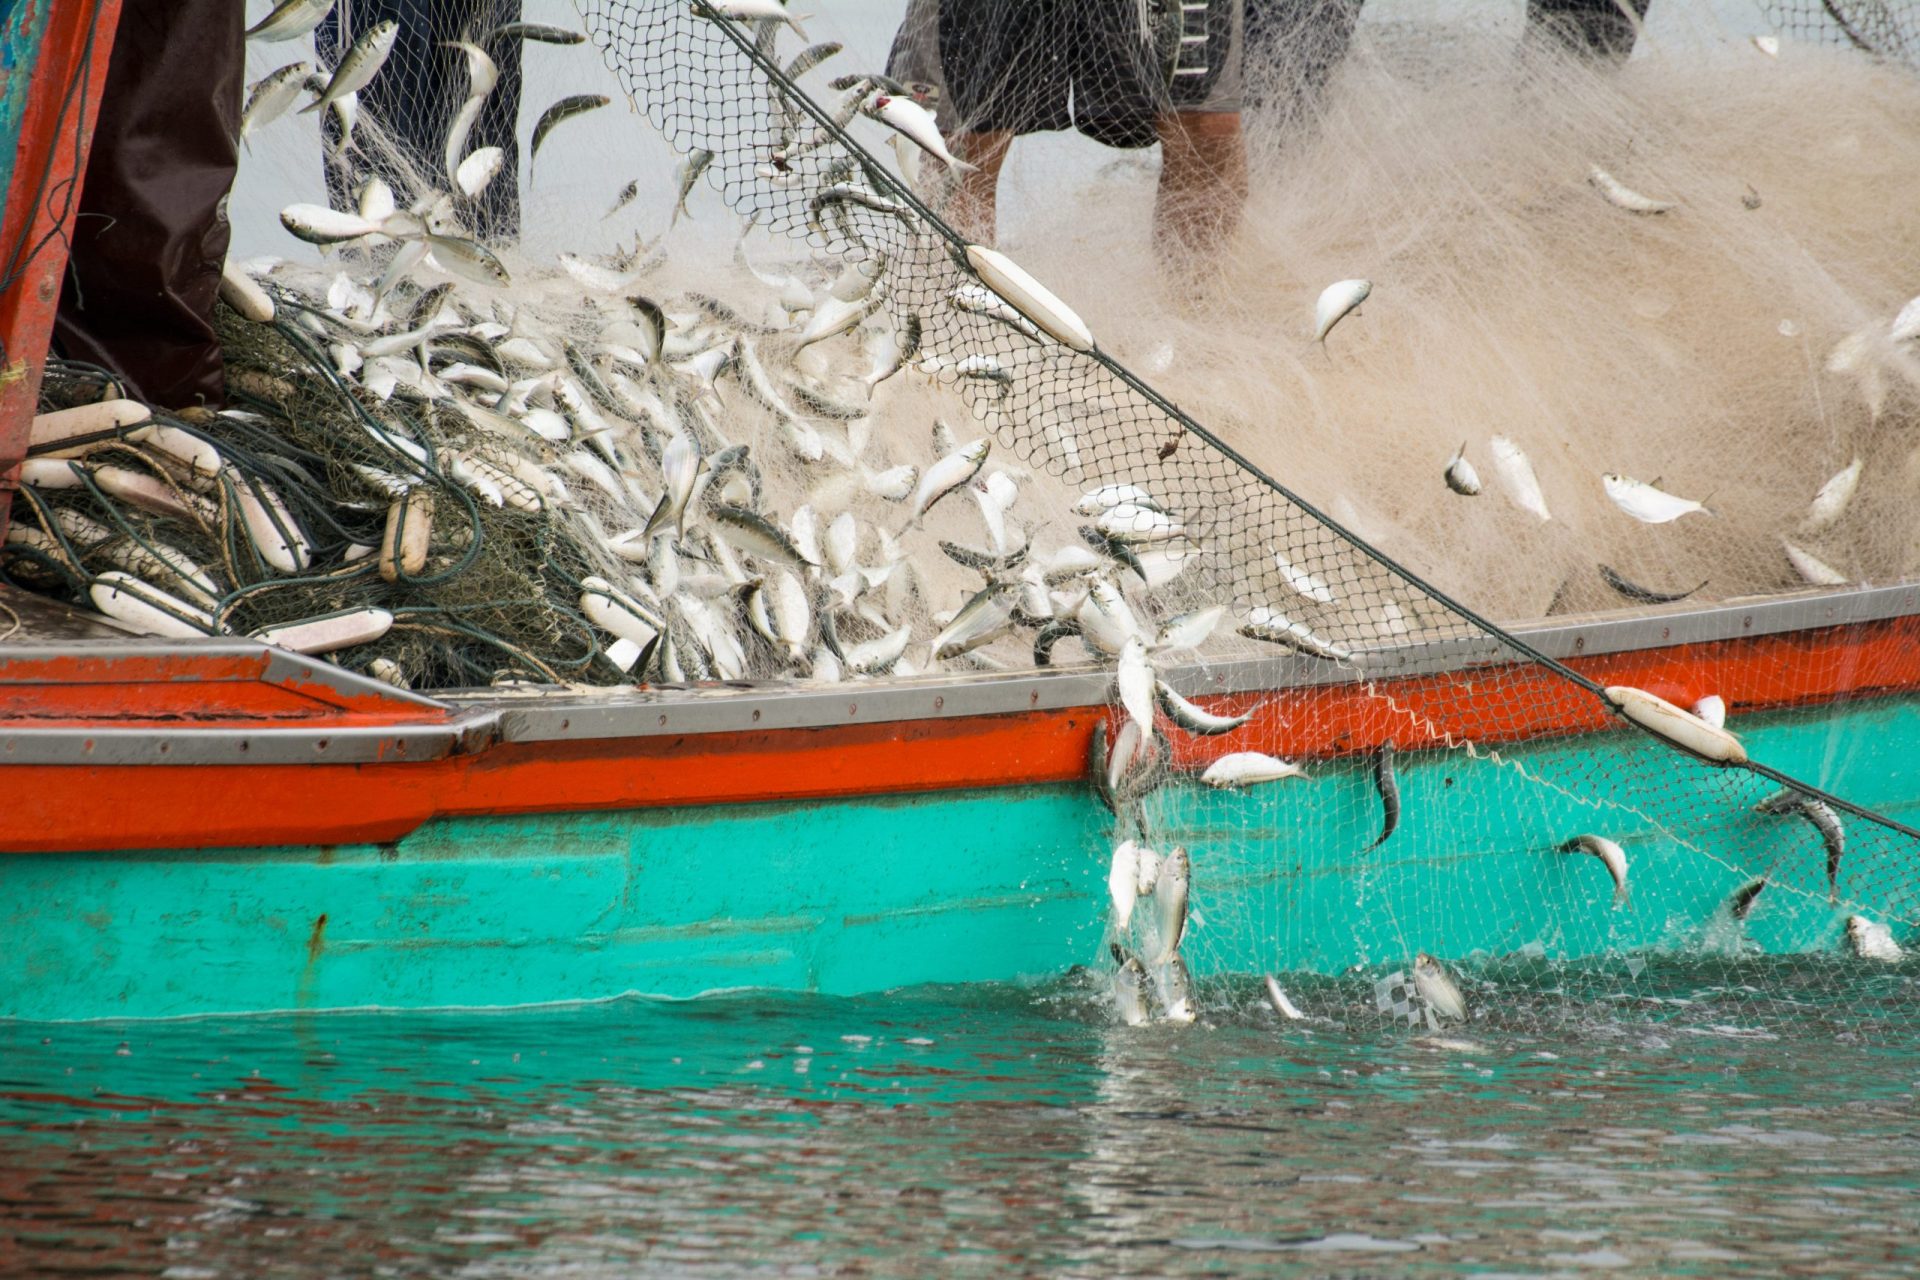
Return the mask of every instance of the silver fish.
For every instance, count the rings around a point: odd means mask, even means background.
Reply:
[[[715,157],[713,152],[695,147],[687,153],[675,170],[677,189],[674,208],[670,221],[670,227],[682,216],[690,216],[686,207],[686,202],[698,180],[711,164]]]
[[[1126,954],[1116,947],[1115,952],[1118,966],[1112,980],[1112,989],[1117,1011],[1125,1024],[1131,1026],[1145,1025],[1149,1021],[1148,974],[1138,958]]]
[[[399,24],[391,19],[375,24],[356,39],[341,59],[321,95],[312,103],[302,109],[301,114],[314,112],[366,86],[383,67],[392,50],[399,33]]]
[[[1466,442],[1463,442],[1445,469],[1445,480],[1451,490],[1464,496],[1476,496],[1482,491],[1482,484],[1474,467],[1465,458]]]
[[[1323,343],[1330,332],[1343,318],[1355,310],[1370,295],[1372,284],[1364,279],[1350,279],[1336,282],[1325,289],[1318,298],[1316,305],[1314,341]]]
[[[1904,957],[1904,951],[1894,939],[1888,926],[1870,920],[1860,914],[1848,915],[1846,922],[1847,938],[1854,953],[1861,958],[1896,963]]]
[[[1441,1017],[1461,1021],[1467,1020],[1468,1012],[1464,997],[1444,966],[1435,958],[1424,952],[1418,952],[1413,967],[1413,978],[1416,991],[1433,1011]]]
[[[1154,962],[1157,966],[1174,959],[1183,940],[1188,918],[1191,865],[1190,857],[1183,848],[1176,847],[1162,859],[1154,887],[1154,920],[1159,949]]]
[[[1756,806],[1756,812],[1776,816],[1797,816],[1808,822],[1819,834],[1826,849],[1826,867],[1830,890],[1829,903],[1837,903],[1837,881],[1845,843],[1844,829],[1837,814],[1821,800],[1803,795],[1790,789],[1784,789],[1769,796]]]
[[[332,9],[334,0],[281,0],[264,19],[244,33],[246,39],[255,39],[267,43],[296,39],[306,35],[315,29]]]
[[[243,141],[290,109],[314,70],[313,65],[305,61],[298,61],[282,67],[261,78],[250,87],[242,116],[240,135]]]
[[[497,256],[485,246],[474,240],[428,233],[424,237],[440,267],[452,274],[478,283],[495,286],[505,286],[511,283],[509,274]]]
[[[799,573],[818,566],[804,557],[788,535],[757,512],[731,505],[719,505],[710,509],[708,514],[724,539],[732,545],[757,557]]]
[[[1265,605],[1251,609],[1247,622],[1237,629],[1242,636],[1280,645],[1310,656],[1330,661],[1352,661],[1355,655],[1347,646],[1320,636],[1304,624],[1291,620],[1277,610]]]
[[[1111,858],[1108,882],[1110,901],[1110,924],[1115,933],[1123,933],[1128,927],[1138,894],[1139,850],[1132,840],[1125,840],[1115,847]]]
[[[1167,1022],[1190,1023],[1196,1020],[1196,1012],[1194,1006],[1191,975],[1185,961],[1175,953],[1158,969],[1157,982],[1162,1009]]]
[[[1247,723],[1253,716],[1252,710],[1236,716],[1222,716],[1211,713],[1182,697],[1165,681],[1156,681],[1155,688],[1158,704],[1172,722],[1185,731],[1196,736],[1212,736],[1227,733]]]
[[[1305,1016],[1292,1002],[1273,976],[1269,975],[1263,978],[1263,985],[1269,1004],[1284,1018],[1294,1021],[1304,1020]]]
[[[671,524],[677,536],[684,535],[686,508],[703,466],[697,444],[687,434],[679,434],[667,443],[662,455],[663,492],[658,504],[641,533],[641,539],[651,539],[655,533]]]
[[[917,525],[932,507],[944,497],[971,481],[983,465],[991,450],[991,441],[986,437],[980,437],[942,458],[926,470],[913,500],[911,523]]]
[[[1565,842],[1558,847],[1561,852],[1589,854],[1599,859],[1609,872],[1614,884],[1613,904],[1616,908],[1627,903],[1629,897],[1627,860],[1623,849],[1614,841],[1597,835],[1583,834]]]
[[[1608,203],[1627,211],[1639,214],[1658,214],[1670,211],[1676,207],[1673,203],[1651,199],[1627,187],[1610,174],[1596,165],[1589,168],[1588,182],[1599,190]]]
[[[558,126],[568,120],[608,105],[610,99],[604,95],[592,94],[571,95],[554,103],[544,111],[536,124],[532,137],[528,155],[530,170],[544,140]]]
[[[937,661],[957,656],[991,642],[1007,632],[1011,627],[1017,592],[1012,583],[990,583],[968,601],[933,641],[933,657]]]

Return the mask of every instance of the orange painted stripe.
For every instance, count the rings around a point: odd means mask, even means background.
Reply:
[[[474,756],[364,765],[156,766],[6,766],[5,848],[18,852],[325,844],[393,841],[434,816],[580,811],[845,797],[1073,781],[1085,776],[1089,734],[1108,709],[1103,706],[964,718],[718,734],[502,744]],[[1389,736],[1404,750],[1441,741],[1415,724],[1412,713],[1487,745],[1603,730],[1616,722],[1585,693],[1533,667],[1401,680],[1378,688],[1351,684],[1209,698],[1215,709],[1258,707],[1253,723],[1231,735],[1199,741],[1172,733],[1181,766],[1196,769],[1226,750],[1263,749],[1294,758],[1370,751]],[[1738,713],[1920,689],[1920,618],[1576,660],[1571,665],[1601,682],[1632,684],[1683,704],[1715,691]]]

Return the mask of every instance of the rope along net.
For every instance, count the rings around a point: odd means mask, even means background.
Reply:
[[[1180,845],[1192,865],[1191,915],[1179,947],[1142,901],[1116,940],[1155,969],[1162,1006],[1178,1004],[1180,974],[1166,963],[1179,950],[1208,973],[1365,965],[1386,1016],[1431,1017],[1405,967],[1417,951],[1486,950],[1474,972],[1551,963],[1549,951],[1603,958],[1554,968],[1558,985],[1572,996],[1642,993],[1641,1008],[1721,1023],[1779,1014],[1836,1017],[1836,1032],[1870,1031],[1874,1015],[1912,1009],[1914,990],[1895,970],[1871,970],[1841,951],[1843,919],[1853,913],[1903,934],[1920,920],[1914,832],[1895,820],[1789,777],[1814,762],[1786,755],[1768,762],[1762,742],[1789,742],[1807,712],[1756,742],[1754,767],[1716,764],[1631,730],[1603,683],[1538,653],[1430,586],[1255,469],[1098,347],[1082,352],[1041,333],[1028,316],[984,288],[961,239],[854,130],[887,82],[825,76],[781,18],[730,20],[701,0],[591,0],[585,19],[635,104],[680,152],[696,157],[731,208],[875,282],[875,320],[1025,464],[1093,493],[1110,485],[1141,496],[1100,510],[1082,532],[1110,565],[1095,579],[1093,611],[1168,639],[1169,623],[1222,604],[1232,621],[1204,647],[1210,658],[1255,650],[1287,655],[1276,665],[1280,693],[1214,704],[1216,712],[1252,708],[1232,746],[1303,754],[1306,777],[1228,791],[1194,777],[1223,741],[1162,728],[1130,737],[1120,708],[1110,744],[1094,765],[1114,779],[1115,836],[1166,853]],[[1602,860],[1559,851],[1583,834],[1626,851],[1631,881],[1619,910]],[[1697,979],[1698,1013],[1651,994],[1680,967]],[[1394,764],[1401,819],[1382,837],[1380,760]],[[1082,607],[1070,629],[1090,651],[1118,649]],[[1756,938],[1797,958],[1725,968]],[[1336,982],[1309,1014],[1352,1004]],[[1043,647],[1059,638],[1056,624],[1028,618]],[[1664,949],[1676,958],[1659,968],[1630,953]]]

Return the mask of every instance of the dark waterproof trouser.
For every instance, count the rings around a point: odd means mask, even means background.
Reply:
[[[67,357],[106,366],[126,384],[127,393],[168,409],[224,401],[224,364],[210,321],[230,237],[225,204],[238,166],[237,139],[244,78],[244,7],[236,0],[125,0],[100,97],[99,114],[71,236],[71,261],[56,320],[55,349]]]

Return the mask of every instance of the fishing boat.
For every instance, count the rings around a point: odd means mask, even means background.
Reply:
[[[513,1005],[763,987],[855,994],[911,984],[1037,979],[1098,958],[1111,820],[1086,778],[1090,735],[1109,715],[1109,674],[1096,668],[898,680],[864,687],[654,688],[605,693],[536,688],[423,697],[255,641],[80,637],[56,605],[10,592],[24,631],[0,647],[0,774],[5,780],[0,1016],[43,1019],[170,1016],[259,1010]],[[1262,864],[1208,791],[1210,830],[1191,829],[1210,967],[1247,973],[1276,965],[1273,936],[1249,904],[1282,890],[1302,921],[1285,962],[1330,973],[1393,946],[1385,924],[1356,907],[1383,858],[1434,877],[1427,949],[1502,954],[1541,944],[1569,956],[1660,945],[1678,920],[1706,920],[1743,879],[1736,868],[1664,850],[1658,831],[1613,829],[1635,858],[1634,911],[1617,913],[1564,865],[1502,839],[1501,823],[1409,823],[1399,840],[1363,857],[1379,819],[1369,766],[1382,731],[1381,697],[1303,657],[1173,671],[1169,681],[1215,711],[1255,711],[1241,730],[1183,746],[1177,768],[1192,773],[1228,750],[1262,749],[1302,763],[1313,775],[1284,864]],[[1748,749],[1898,818],[1920,807],[1910,748],[1920,731],[1920,589],[1891,586],[1705,607],[1677,606],[1524,628],[1526,643],[1607,685],[1630,684],[1682,705],[1717,692]],[[1397,742],[1400,794],[1410,814],[1448,805],[1496,816],[1518,798],[1521,773],[1593,768],[1661,747],[1542,677],[1536,718],[1520,737],[1453,720],[1520,770],[1473,770],[1444,742]],[[1843,925],[1824,900],[1778,903],[1752,930],[1771,951],[1830,949]],[[1552,937],[1524,933],[1528,918],[1477,909],[1488,883],[1520,884],[1554,908]],[[1577,830],[1586,803],[1567,794],[1564,821]],[[1248,793],[1245,821],[1273,815]],[[1392,678],[1410,688],[1429,677],[1411,669]]]
[[[644,685],[613,690],[522,684],[424,696],[250,638],[139,638],[45,599],[0,591],[0,1017],[57,1020],[380,1007],[499,1007],[761,987],[853,995],[914,984],[1045,979],[1102,956],[1114,820],[1088,776],[1096,731],[1115,722],[1110,671],[1095,665],[842,683]],[[1557,619],[1509,628],[1523,647],[1377,643],[1339,663],[1296,652],[1162,670],[1167,683],[1207,710],[1250,718],[1215,737],[1172,737],[1171,781],[1154,796],[1154,829],[1194,854],[1193,966],[1200,977],[1284,968],[1334,972],[1420,948],[1449,956],[1538,952],[1575,958],[1659,948],[1710,920],[1752,875],[1743,865],[1678,846],[1674,827],[1624,805],[1609,810],[1608,835],[1633,858],[1632,910],[1619,910],[1574,860],[1544,856],[1534,832],[1587,828],[1596,797],[1537,778],[1657,774],[1671,747],[1634,728],[1566,674],[1687,706],[1718,696],[1751,755],[1895,820],[1920,806],[1911,748],[1920,737],[1920,588],[1883,585]],[[13,78],[0,122],[18,154],[48,159],[13,170],[0,240],[47,245],[55,217],[34,184],[73,181],[87,130],[59,97]],[[63,86],[107,56],[73,7],[41,4],[12,36],[39,86]],[[1833,949],[1845,926],[1838,896],[1781,893],[1747,923],[1750,943],[1781,954]],[[40,252],[0,303],[9,352],[44,350],[61,269],[58,252]],[[1312,785],[1222,793],[1197,781],[1209,764],[1237,750],[1273,753],[1304,769]],[[0,381],[0,473],[22,458],[38,371]],[[1404,824],[1384,832],[1377,763],[1390,743]],[[1502,686],[1499,709],[1474,693],[1480,681]]]

